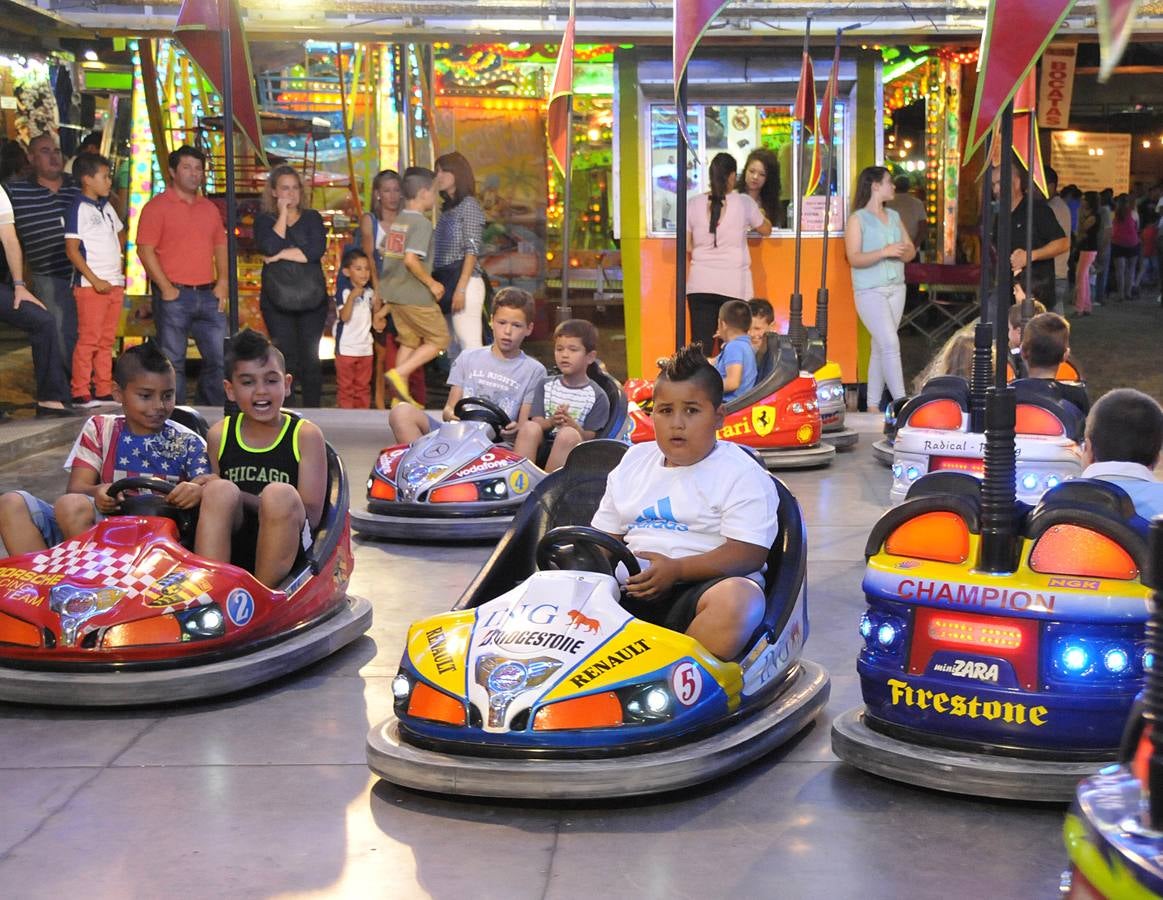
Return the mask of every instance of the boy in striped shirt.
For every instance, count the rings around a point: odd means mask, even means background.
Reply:
[[[592,440],[610,417],[609,401],[604,391],[587,377],[587,368],[596,361],[598,333],[593,323],[577,319],[570,319],[560,323],[554,331],[555,361],[560,374],[545,378],[535,393],[529,420],[519,430],[514,451],[534,461],[550,473],[562,467],[572,448],[584,440]]]

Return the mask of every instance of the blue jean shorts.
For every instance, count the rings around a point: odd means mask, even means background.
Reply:
[[[64,536],[59,526],[55,516],[53,505],[25,491],[15,491],[23,498],[33,524],[40,532],[47,546],[52,547],[64,540]]]

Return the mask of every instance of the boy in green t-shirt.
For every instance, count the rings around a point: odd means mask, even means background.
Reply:
[[[400,345],[395,366],[385,376],[395,393],[403,400],[419,408],[420,406],[409,393],[407,383],[411,373],[433,359],[450,344],[450,338],[446,322],[438,304],[444,293],[443,285],[432,277],[434,229],[426,214],[432,210],[435,201],[434,174],[428,169],[415,167],[407,170],[403,180],[404,209],[387,231],[379,289],[382,299],[386,302],[396,328]]]

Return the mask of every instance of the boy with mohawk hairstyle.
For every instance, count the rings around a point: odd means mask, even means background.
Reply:
[[[607,488],[591,526],[623,540],[642,565],[642,572],[626,580],[627,608],[638,618],[690,635],[718,657],[729,661],[741,652],[765,613],[765,559],[778,531],[778,493],[772,479],[741,446],[715,439],[723,420],[723,379],[695,344],[664,361],[653,391],[656,442],[632,446],[608,477]]]

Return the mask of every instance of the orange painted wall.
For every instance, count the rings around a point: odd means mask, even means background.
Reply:
[[[662,238],[646,238],[641,240],[641,372],[651,378],[656,371],[656,359],[673,353],[675,321],[674,306],[675,266],[675,240]],[[843,240],[841,236],[830,237],[828,275],[829,301],[828,358],[840,364],[846,382],[856,382],[857,324],[850,272],[844,253]],[[757,295],[773,303],[777,318],[785,330],[794,273],[794,240],[789,237],[750,240],[752,275]],[[801,264],[801,290],[804,296],[804,323],[814,324],[816,292],[819,286],[822,238],[803,238]]]

